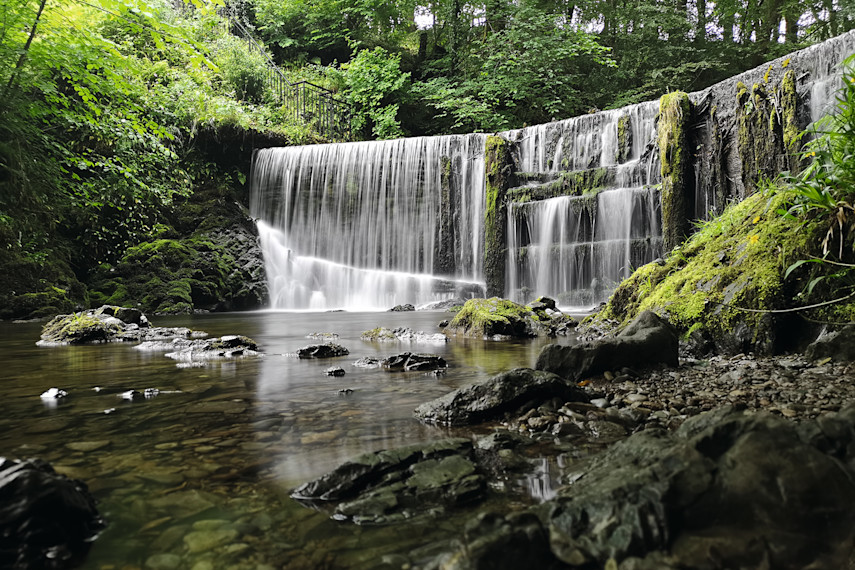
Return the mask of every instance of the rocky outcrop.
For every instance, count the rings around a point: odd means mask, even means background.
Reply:
[[[331,342],[321,344],[309,345],[297,350],[297,355],[299,359],[320,358],[329,358],[349,355],[349,350],[342,346]]]
[[[650,570],[760,568],[791,570],[807,568],[846,568],[854,553],[855,517],[849,506],[855,494],[852,469],[855,438],[855,404],[840,412],[797,425],[766,413],[747,414],[728,407],[694,417],[673,432],[656,429],[640,431],[584,463],[578,472],[569,474],[555,497],[525,512],[502,516],[481,513],[467,525],[460,537],[432,547],[442,553],[427,560],[412,560],[427,569],[481,569],[509,570],[522,567],[515,553],[523,553],[540,568],[609,568],[617,570]]]
[[[538,357],[536,368],[557,374],[571,380],[578,380],[610,370],[618,370],[624,367],[633,368],[664,364],[672,367],[678,365],[678,353],[679,343],[676,331],[666,320],[649,311],[645,311],[616,336],[572,346],[550,345],[544,348]]]
[[[104,525],[85,483],[57,474],[49,464],[40,460],[17,461],[0,458],[0,567],[24,570],[48,570],[70,568],[80,563]]]
[[[748,415],[725,408],[690,419],[673,436],[661,431],[643,431],[618,444],[593,461],[580,477],[544,509],[553,551],[563,562],[576,566],[594,563],[602,566],[611,558],[623,561],[627,568],[769,568],[844,567],[855,535],[855,516],[847,506],[855,496],[855,484],[841,460],[849,460],[846,450],[855,436],[855,408],[800,427],[766,414]]]
[[[523,412],[553,398],[558,398],[564,401],[575,401],[588,402],[588,397],[584,392],[553,373],[523,368],[519,368],[498,375],[483,383],[461,388],[430,402],[420,405],[415,411],[416,416],[424,422],[448,425],[465,425],[500,419],[506,414],[515,415]]]
[[[443,370],[447,367],[447,363],[442,357],[433,354],[415,353],[407,352],[388,357],[381,362],[381,367],[386,370],[391,372],[402,371],[432,371]]]
[[[446,439],[427,444],[422,444],[365,454],[343,464],[331,472],[294,490],[291,496],[307,504],[320,508],[331,505],[334,518],[351,520],[357,523],[387,523],[427,514],[438,514],[451,507],[481,499],[486,491],[486,480],[476,467],[472,442],[467,439]]]
[[[388,310],[391,312],[406,312],[415,311],[415,306],[411,304],[399,304]]]
[[[66,315],[58,315],[43,326],[39,345],[80,344],[119,341],[161,341],[179,338],[184,339],[204,337],[208,334],[183,327],[151,327],[146,316],[137,309],[106,305],[99,308]]]

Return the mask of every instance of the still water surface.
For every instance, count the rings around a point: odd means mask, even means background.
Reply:
[[[343,568],[376,568],[391,555],[458,532],[467,511],[460,516],[396,527],[358,527],[329,520],[326,515],[303,507],[287,497],[290,490],[360,453],[468,433],[420,424],[411,413],[418,404],[517,366],[532,366],[545,340],[502,342],[463,339],[441,344],[360,341],[361,332],[380,326],[404,326],[434,334],[447,312],[378,313],[300,313],[260,312],[153,318],[153,325],[186,326],[217,336],[242,333],[258,341],[265,356],[185,368],[160,353],[141,352],[124,343],[84,346],[36,347],[42,323],[0,323],[0,352],[3,356],[0,386],[0,457],[42,457],[60,472],[87,482],[109,526],[95,543],[84,567],[102,570],[169,567],[194,569]],[[364,356],[383,357],[406,351],[439,353],[449,364],[447,374],[395,373],[355,367],[352,362]],[[299,347],[318,342],[305,337],[312,332],[336,332],[351,355],[337,359],[299,360],[294,354]],[[38,396],[50,387],[64,388],[71,395],[55,407],[46,406]],[[158,388],[161,394],[142,401],[125,401],[118,395],[128,389]],[[346,370],[345,377],[329,377],[323,372],[333,364]]]

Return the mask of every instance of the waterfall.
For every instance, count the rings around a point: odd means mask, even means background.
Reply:
[[[258,219],[273,309],[387,309],[399,303],[423,304],[461,294],[480,292],[483,246],[484,178],[484,135],[464,135],[265,149],[257,153],[253,164],[251,212]]]
[[[509,132],[509,139],[519,141],[518,167],[531,182],[516,193],[526,197],[540,185],[552,185],[576,177],[595,182],[578,195],[565,195],[539,200],[511,201],[508,210],[508,266],[505,291],[514,301],[527,302],[539,295],[555,296],[561,305],[590,306],[606,300],[616,285],[636,268],[662,254],[659,191],[650,185],[658,183],[659,171],[654,145],[658,102],[650,102]]]
[[[452,297],[484,294],[485,135],[473,134],[268,149],[256,153],[251,180],[251,212],[258,222],[273,309],[387,309],[403,302],[419,305]],[[654,101],[500,133],[510,144],[514,165],[506,180],[519,180],[519,186],[506,189],[504,234],[506,238],[505,295],[521,303],[543,294],[553,297],[563,306],[591,306],[606,300],[616,285],[637,267],[663,255],[659,162],[655,131],[659,101]],[[752,185],[744,181],[737,121],[747,111],[736,102],[737,85],[763,85],[775,99],[783,75],[795,69],[799,127],[805,127],[833,107],[840,80],[840,62],[855,50],[854,31],[781,58],[689,96],[694,105],[690,146],[694,216],[699,219],[720,210],[726,202],[742,198]]]

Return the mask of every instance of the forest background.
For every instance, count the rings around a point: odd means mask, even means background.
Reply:
[[[241,0],[233,3],[123,0],[0,0],[0,280],[0,318],[41,316],[105,302],[137,304],[146,310],[169,313],[211,308],[250,308],[262,299],[240,299],[242,273],[234,271],[235,259],[215,238],[219,232],[241,222],[252,146],[323,143],[325,134],[310,122],[295,122],[267,79],[274,64],[291,83],[306,81],[326,90],[351,110],[353,139],[505,130],[652,99],[672,90],[695,91],[783,54],[855,28],[855,7],[840,0],[584,0],[580,1],[514,0],[415,2],[411,0]]]

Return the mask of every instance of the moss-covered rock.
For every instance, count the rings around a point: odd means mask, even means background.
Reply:
[[[521,338],[533,337],[537,335],[533,311],[512,301],[495,297],[487,299],[469,299],[444,331],[448,335],[480,338],[485,337],[492,337],[497,335]]]
[[[43,327],[41,337],[43,342],[49,344],[79,344],[99,342],[107,342],[116,338],[123,330],[123,323],[117,318],[104,314],[95,314],[91,312],[79,312],[79,313],[56,316]]]
[[[0,247],[0,287],[0,319],[22,319],[52,316],[61,313],[68,313],[87,305],[88,301],[86,288],[77,278],[62,256],[52,251],[36,256],[27,254],[16,243],[9,243],[6,248]]]
[[[246,264],[233,257],[234,247],[226,247],[214,241],[215,237],[205,235],[184,239],[158,239],[129,248],[116,266],[102,265],[92,282],[96,289],[92,294],[94,302],[121,305],[134,304],[147,312],[162,314],[176,314],[204,310],[227,310],[253,308],[259,305],[257,295],[245,292],[247,282],[252,283],[253,276],[247,275]]]
[[[742,172],[742,180],[747,194],[753,192],[761,179],[773,177],[787,168],[788,161],[784,148],[784,139],[781,110],[778,106],[773,88],[764,83],[754,84],[750,90],[740,82],[737,86],[738,122],[738,149]],[[797,137],[792,130],[799,131],[795,116],[795,104],[788,113],[789,131],[788,136],[791,144],[795,144]],[[795,96],[794,91],[788,98],[788,107],[790,98]]]
[[[722,352],[746,352],[771,353],[785,348],[792,339],[785,335],[786,329],[778,325],[788,316],[767,314],[761,311],[788,307],[803,284],[794,280],[785,282],[784,271],[795,261],[811,256],[822,232],[820,224],[799,224],[777,213],[788,201],[786,192],[773,195],[755,194],[740,203],[731,206],[720,216],[707,223],[681,247],[673,252],[665,262],[654,262],[641,267],[619,286],[597,320],[615,319],[623,327],[645,310],[657,311],[667,317],[685,336],[710,340]]]

